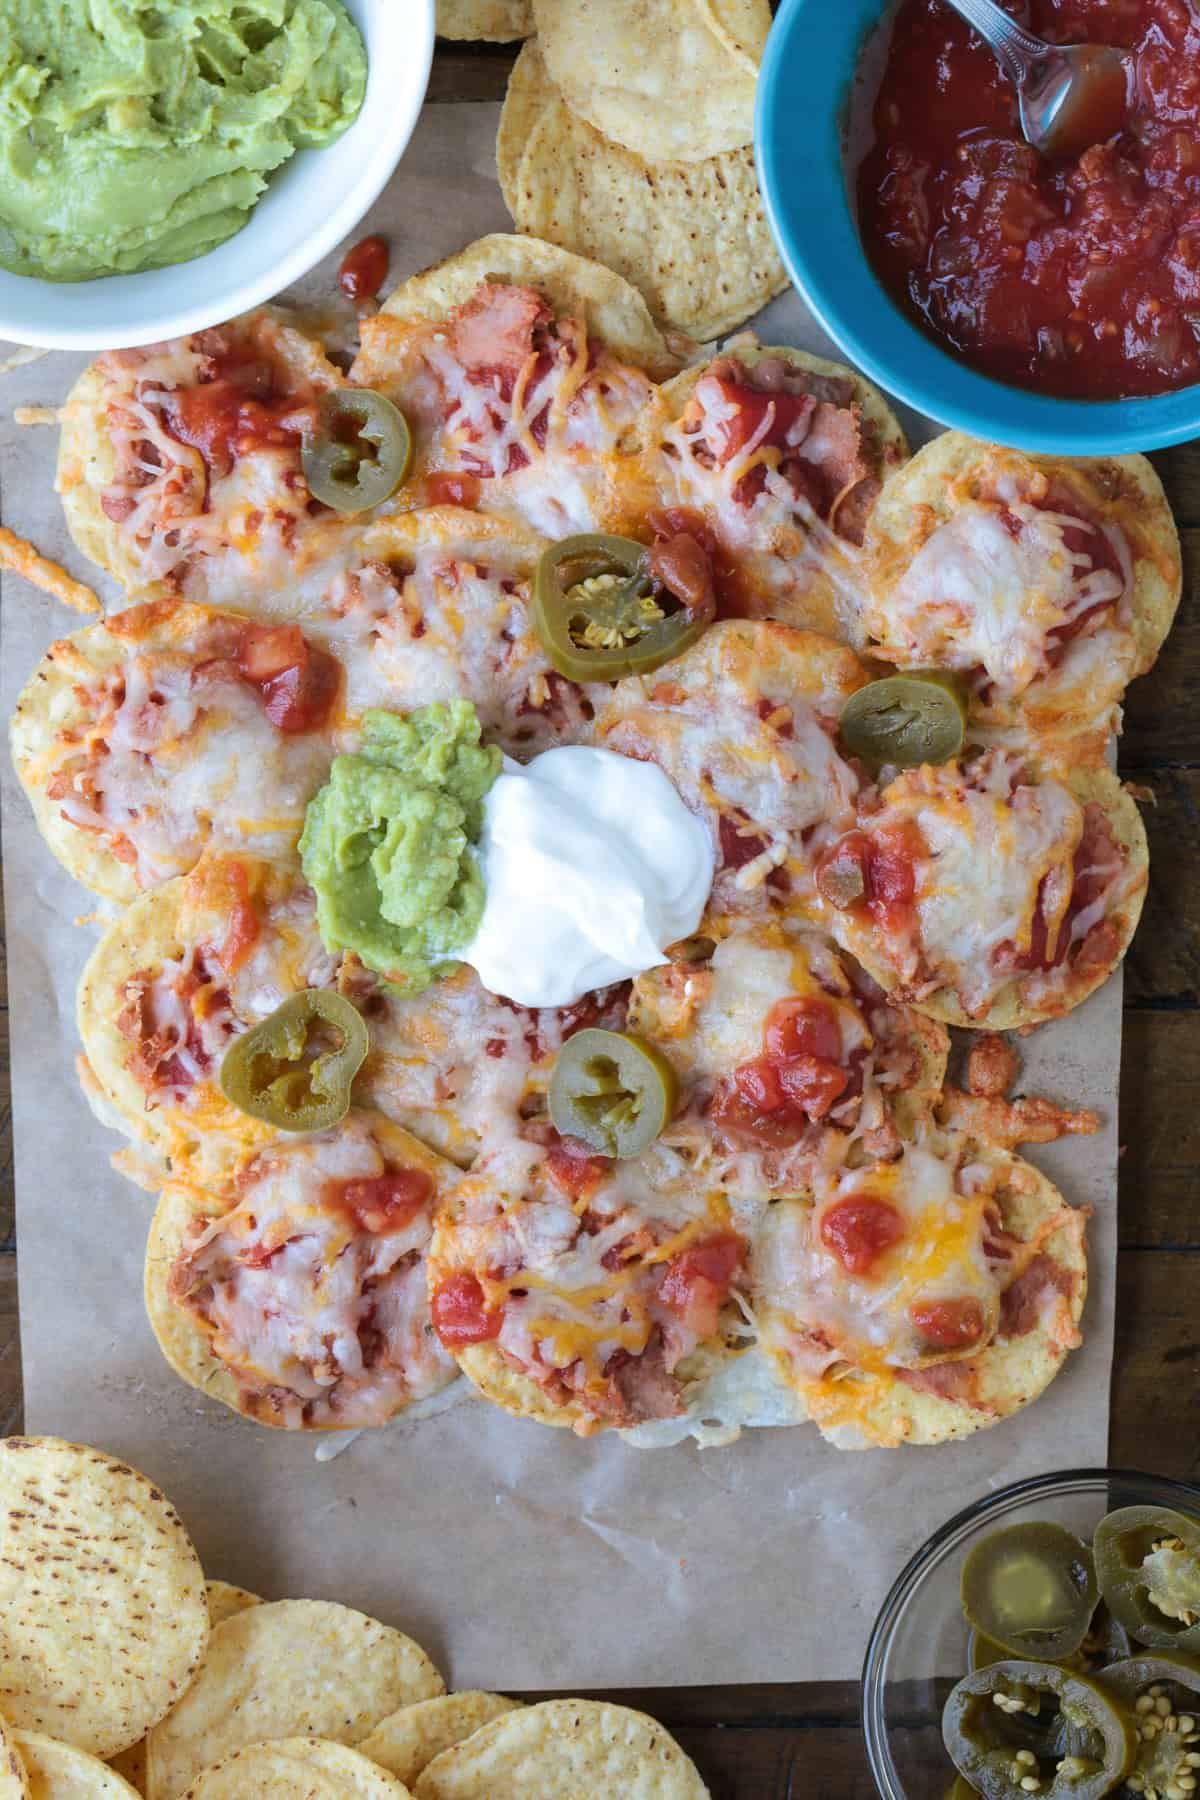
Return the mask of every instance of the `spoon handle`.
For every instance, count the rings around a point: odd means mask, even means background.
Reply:
[[[1045,56],[1048,47],[1045,42],[1029,33],[993,0],[949,0],[958,13],[993,47],[1011,82],[1018,85],[1031,63]]]

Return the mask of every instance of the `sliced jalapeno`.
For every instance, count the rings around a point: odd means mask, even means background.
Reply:
[[[699,637],[716,612],[710,585],[703,599],[694,602],[675,594],[653,575],[651,550],[633,540],[597,532],[570,537],[550,546],[541,556],[534,578],[532,617],[535,630],[556,671],[574,681],[614,680],[636,673],[647,674],[680,654]]]
[[[962,695],[951,677],[935,672],[915,672],[883,677],[856,691],[844,705],[839,725],[843,742],[850,753],[877,767],[886,764],[908,767],[949,762],[961,751],[965,737],[966,711]]]
[[[593,1028],[578,1032],[568,1040],[558,1054],[549,1089],[549,1109],[552,1122],[560,1135],[578,1137],[596,1152],[621,1159],[636,1156],[657,1139],[672,1115],[677,1096],[677,1080],[672,1066],[654,1046],[631,1034]]]
[[[1097,1527],[1094,1539],[1097,1571],[1103,1596],[1111,1610],[1137,1641],[1153,1648],[1173,1648],[1200,1653],[1200,1522],[1173,1510],[1135,1505],[1109,1513]]]
[[[971,1800],[977,1791],[970,1786],[960,1774],[954,1780],[946,1795],[946,1800]]]
[[[1135,1655],[1108,1668],[1100,1678],[1101,1685],[1132,1712],[1139,1741],[1129,1786],[1144,1795],[1192,1794],[1200,1765],[1200,1659],[1173,1652]]]
[[[961,1576],[961,1601],[968,1623],[1007,1654],[1049,1662],[1063,1661],[1079,1651],[1097,1604],[1097,1586],[1091,1550],[1068,1530],[1051,1522],[1039,1521],[1015,1525],[997,1532],[980,1542],[966,1559]]]
[[[1060,1665],[1074,1672],[1097,1676],[1131,1655],[1130,1634],[1113,1616],[1102,1600],[1097,1608],[1080,1648],[1072,1656],[1059,1659]],[[1009,1654],[1003,1647],[972,1628],[968,1641],[968,1668],[973,1671],[1007,1659]]]
[[[953,1690],[943,1711],[943,1737],[948,1753],[962,1776],[985,1800],[1023,1800],[1032,1792],[1047,1800],[1099,1800],[1117,1786],[1133,1765],[1138,1739],[1125,1706],[1090,1679],[1046,1663],[1010,1659],[969,1673]]]
[[[368,1052],[368,1030],[358,1010],[342,995],[328,990],[306,990],[287,999],[269,1018],[232,1042],[218,1071],[220,1087],[227,1099],[242,1111],[282,1130],[298,1132],[324,1129],[338,1123],[349,1109],[352,1083]]]
[[[319,401],[317,427],[302,443],[302,466],[312,497],[337,511],[350,514],[364,511],[389,498],[406,479],[412,463],[412,442],[408,424],[400,410],[385,396],[372,389],[350,387],[326,391]]]

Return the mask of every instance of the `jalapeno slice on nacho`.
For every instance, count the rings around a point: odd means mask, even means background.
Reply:
[[[371,389],[348,387],[327,391],[319,403],[316,429],[306,437],[302,449],[302,469],[313,497],[337,512],[351,514],[365,511],[389,498],[406,479],[412,464],[413,447],[410,430],[402,412],[384,395]]]
[[[563,539],[543,552],[535,574],[532,617],[535,629],[556,671],[574,681],[616,680],[632,674],[646,674],[678,656],[698,638],[716,613],[709,565],[701,546],[685,534],[686,552],[676,538],[671,557],[629,539],[605,533],[587,533]]]
[[[626,1158],[638,1155],[658,1138],[673,1112],[677,1096],[677,1080],[671,1064],[655,1047],[633,1034],[590,1027],[573,1035],[560,1050],[549,1090],[549,1105],[552,1122],[561,1136],[581,1139],[590,1149],[609,1157]]]
[[[218,1079],[223,1093],[240,1110],[282,1130],[296,1132],[325,1129],[343,1119],[349,1108],[352,1082],[368,1051],[367,1025],[355,1007],[344,997],[332,991],[312,989],[291,996],[267,1020],[233,1041],[222,1062]]]

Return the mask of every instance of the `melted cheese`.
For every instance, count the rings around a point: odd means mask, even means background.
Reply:
[[[868,624],[886,653],[910,665],[969,670],[981,667],[1001,695],[1016,696],[1050,667],[1049,637],[1095,607],[1127,598],[1130,584],[1108,568],[1096,568],[1086,551],[1073,552],[1064,540],[1066,531],[1100,532],[1076,517],[1052,513],[1013,497],[1005,509],[1018,528],[1014,535],[998,505],[967,500],[928,537],[890,591],[868,610]],[[1128,547],[1120,533],[1123,561],[1128,564]]]
[[[84,831],[98,832],[135,871],[140,886],[150,887],[192,868],[205,845],[267,855],[285,853],[298,839],[307,802],[326,776],[333,750],[324,732],[284,735],[269,721],[261,698],[229,661],[227,621],[197,612],[186,630],[173,623],[157,639],[153,627],[139,639],[95,627],[96,638],[71,646],[78,684],[52,747],[29,777],[48,789],[61,816]]]
[[[381,1424],[409,1403],[447,1386],[456,1370],[430,1328],[423,1256],[433,1228],[428,1204],[398,1231],[375,1236],[329,1201],[327,1185],[382,1176],[390,1167],[365,1119],[352,1114],[335,1130],[260,1153],[238,1176],[239,1204],[207,1229],[177,1262],[173,1280],[210,1336],[210,1347],[248,1396],[264,1397],[288,1424],[357,1426]]]
[[[984,1194],[960,1194],[952,1165],[930,1151],[910,1144],[896,1162],[831,1173],[819,1182],[812,1202],[783,1202],[772,1208],[755,1251],[756,1293],[771,1316],[768,1337],[785,1347],[801,1379],[817,1379],[842,1362],[867,1370],[918,1366],[929,1358],[909,1314],[917,1302],[976,1298],[993,1330],[998,1317],[999,1283],[984,1251]],[[852,1275],[821,1239],[821,1222],[833,1206],[859,1195],[882,1199],[896,1209],[904,1223],[905,1236],[878,1259],[869,1275]]]

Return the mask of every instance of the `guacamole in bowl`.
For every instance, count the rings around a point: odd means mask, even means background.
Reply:
[[[246,223],[272,172],[300,148],[322,148],[338,139],[358,117],[367,85],[367,55],[361,35],[340,0],[104,0],[0,0],[0,266],[18,274],[65,282],[158,268],[198,257],[227,240]]]

